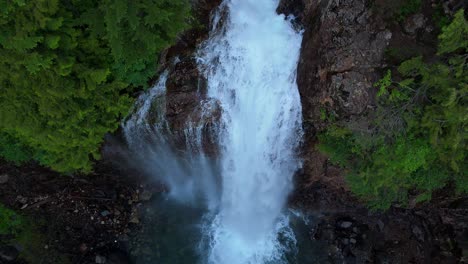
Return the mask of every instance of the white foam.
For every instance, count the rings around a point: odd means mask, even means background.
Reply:
[[[301,129],[301,108],[300,99],[295,79],[302,35],[293,30],[289,22],[282,16],[276,14],[277,1],[269,0],[233,0],[224,2],[224,7],[229,9],[229,17],[224,26],[224,30],[216,30],[200,52],[200,65],[208,80],[208,95],[220,101],[223,110],[222,121],[224,130],[220,132],[220,144],[223,150],[221,164],[222,186],[220,210],[210,227],[211,246],[209,256],[209,263],[226,263],[230,264],[280,262],[282,258],[283,248],[278,240],[278,225],[288,194],[292,188],[292,176],[300,164],[293,153],[300,139]]]

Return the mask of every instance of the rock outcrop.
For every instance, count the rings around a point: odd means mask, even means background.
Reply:
[[[206,81],[198,67],[195,56],[196,49],[200,43],[207,39],[209,35],[211,14],[221,2],[221,0],[193,0],[194,13],[203,26],[185,32],[177,43],[162,54],[160,60],[161,70],[168,70],[166,101],[166,117],[178,148],[181,149],[186,149],[187,126],[201,127],[202,147],[205,153],[212,154],[218,153],[212,129],[215,123],[219,120],[221,112],[218,103],[206,97]]]
[[[322,216],[312,229],[311,239],[326,241],[329,245],[329,263],[458,263],[462,258],[462,244],[467,242],[460,234],[466,234],[467,228],[455,222],[467,222],[458,212],[468,213],[468,206],[459,205],[455,208],[434,201],[432,205],[409,209],[394,208],[383,214],[369,212],[347,188],[343,170],[330,164],[327,158],[317,150],[317,134],[326,129],[327,123],[324,113],[333,115],[336,122],[354,124],[361,129],[368,129],[372,113],[375,108],[376,88],[372,85],[381,78],[385,69],[397,66],[403,60],[418,55],[430,56],[435,53],[438,31],[432,20],[432,14],[439,1],[423,1],[420,13],[411,14],[397,21],[395,14],[404,1],[366,0],[281,0],[277,12],[295,16],[294,24],[304,30],[301,55],[298,67],[297,80],[302,102],[304,126],[306,136],[302,156],[304,160],[303,170],[296,174],[296,189],[290,198],[291,205]],[[454,6],[460,6],[460,1],[441,1],[446,13],[453,13]]]
[[[369,8],[370,1],[344,0],[346,1],[310,1],[308,12],[303,18],[305,29],[301,56],[298,68],[298,76],[297,80],[302,98],[302,103],[305,110],[304,119],[317,129],[321,128],[320,110],[327,107],[342,118],[363,114],[368,109],[372,107],[373,90],[371,85],[380,77],[374,72],[384,66],[384,52],[392,36],[391,31],[385,28],[383,22],[375,18]]]

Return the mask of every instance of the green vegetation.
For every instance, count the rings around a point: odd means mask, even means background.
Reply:
[[[82,0],[0,0],[0,104],[0,155],[8,160],[22,162],[31,158],[60,172],[90,171],[93,160],[100,158],[99,148],[105,134],[116,129],[120,120],[127,114],[133,100],[128,96],[136,87],[146,87],[149,80],[156,71],[156,61],[158,53],[173,42],[178,34],[188,27],[189,5],[187,0],[106,0],[102,1]]]
[[[6,160],[14,163],[18,165],[31,159],[33,154],[31,150],[26,146],[22,143],[21,143],[19,139],[9,134],[0,132],[0,156]]]
[[[466,161],[468,115],[467,110],[468,76],[467,72],[468,46],[468,24],[461,9],[456,15],[453,21],[443,29],[439,39],[439,53],[436,61],[426,62],[420,56],[401,63],[394,79],[390,70],[375,85],[378,90],[378,105],[374,120],[369,130],[354,129],[350,123],[340,126],[336,124],[329,127],[327,131],[320,135],[320,150],[329,155],[332,162],[346,168],[348,172],[347,179],[353,192],[368,202],[372,209],[386,209],[393,203],[407,204],[409,193],[416,196],[416,201],[420,202],[430,199],[433,191],[451,182],[456,186],[456,192],[468,192],[467,159]]]
[[[450,19],[444,12],[443,6],[440,2],[435,9],[433,14],[432,16],[432,20],[439,29],[441,29],[445,27],[450,23]]]
[[[27,263],[43,263],[42,260],[47,260],[47,263],[71,263],[66,257],[51,249],[47,250],[43,248],[47,243],[46,238],[39,232],[39,227],[42,223],[36,219],[34,221],[11,210],[0,204],[0,239],[4,242],[19,246],[21,249],[19,258],[27,261]]]
[[[20,228],[24,221],[22,217],[18,215],[13,211],[0,204],[0,236],[7,235],[15,235],[19,233]]]

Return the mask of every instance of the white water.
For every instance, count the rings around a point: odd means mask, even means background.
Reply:
[[[295,242],[294,236],[289,227],[288,219],[283,212],[288,194],[292,188],[292,176],[299,166],[295,151],[301,138],[301,104],[296,82],[296,70],[302,37],[283,16],[275,14],[278,0],[225,0],[217,13],[209,40],[200,47],[198,59],[200,68],[208,80],[208,96],[221,104],[222,118],[217,130],[221,153],[218,161],[209,160],[201,150],[200,125],[187,124],[186,133],[189,150],[182,154],[174,149],[171,143],[171,133],[164,118],[164,97],[167,74],[163,74],[158,84],[146,94],[141,96],[136,105],[137,111],[124,125],[124,131],[130,147],[147,171],[157,176],[169,186],[173,197],[183,201],[195,201],[200,194],[210,210],[204,230],[207,243],[202,246],[205,262],[216,264],[285,263],[284,254]],[[148,119],[157,115],[158,124],[150,127]],[[224,19],[220,18],[226,9],[229,15]],[[163,105],[152,110],[158,104]]]
[[[222,120],[224,129],[219,137],[222,148],[222,194],[219,212],[211,225],[211,246],[208,262],[213,263],[225,263],[229,264],[279,262],[283,259],[283,247],[278,239],[278,232],[287,226],[287,220],[282,215],[287,196],[292,188],[291,178],[298,165],[294,152],[300,138],[301,116],[301,105],[295,78],[302,35],[293,30],[289,22],[282,16],[276,14],[277,0],[230,0],[223,3],[229,11],[229,17],[221,30],[214,30],[210,39],[201,50],[200,64],[207,77],[209,96],[220,100],[223,111]]]
[[[201,203],[210,209],[217,207],[219,199],[216,162],[208,158],[201,150],[202,127],[190,123],[186,124],[184,135],[188,142],[186,143],[188,150],[183,152],[174,148],[173,136],[165,117],[166,101],[166,90],[167,72],[163,72],[155,86],[139,97],[134,107],[136,111],[122,125],[125,138],[132,154],[126,158],[135,163],[135,166],[165,183],[170,189],[170,196],[179,201],[192,204]],[[207,102],[206,109],[211,106]]]

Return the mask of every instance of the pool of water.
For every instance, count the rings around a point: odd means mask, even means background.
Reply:
[[[151,206],[144,210],[142,221],[142,230],[131,237],[130,250],[135,264],[188,264],[207,263],[206,256],[207,258],[209,244],[202,241],[207,241],[204,230],[205,223],[209,223],[211,221],[209,212],[205,209],[192,205],[186,205],[169,198],[165,195],[160,195],[152,200]],[[284,234],[279,234],[279,240],[289,244],[290,251],[285,253],[285,259],[282,263],[298,264],[309,263],[327,263],[327,254],[325,245],[310,239],[310,228],[307,226],[314,222],[313,216],[305,217],[297,213],[289,212],[288,214],[290,226],[294,232],[295,240],[294,244],[288,239],[280,237]]]

